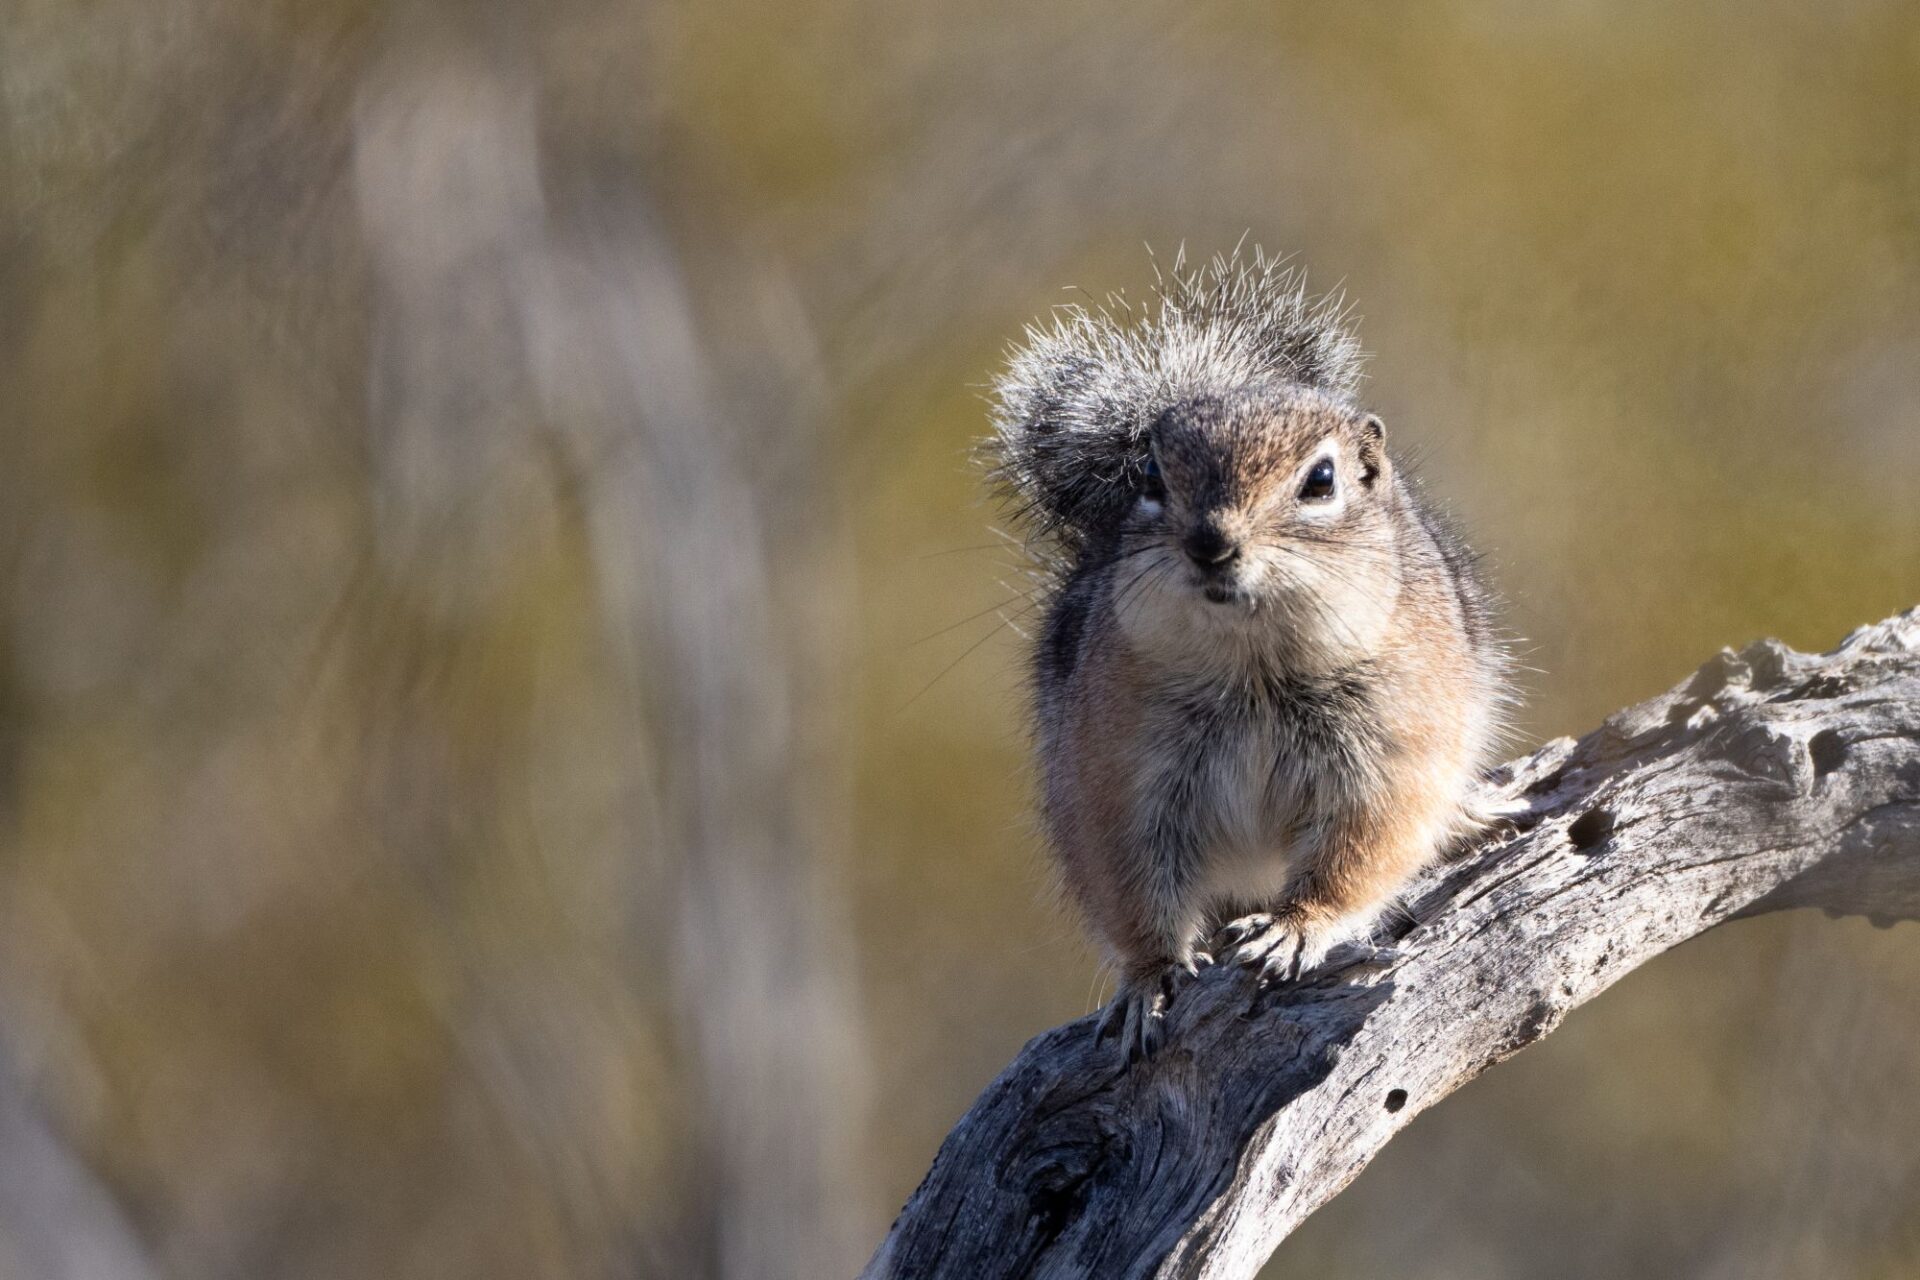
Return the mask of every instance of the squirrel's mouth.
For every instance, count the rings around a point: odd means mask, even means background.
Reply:
[[[1215,606],[1231,606],[1250,611],[1258,608],[1259,594],[1254,585],[1238,575],[1206,575],[1195,584],[1206,601]]]

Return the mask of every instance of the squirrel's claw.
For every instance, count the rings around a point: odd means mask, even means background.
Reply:
[[[1149,986],[1130,984],[1117,993],[1107,1006],[1096,1031],[1096,1043],[1118,1036],[1120,1050],[1130,1064],[1156,1052],[1163,1041],[1166,1000],[1164,993]]]
[[[1277,913],[1256,913],[1233,921],[1216,934],[1215,944],[1232,948],[1225,956],[1226,963],[1256,970],[1258,990],[1277,984],[1297,982],[1306,977],[1358,969],[1371,970],[1386,969],[1402,958],[1402,953],[1394,947],[1377,945],[1367,938],[1344,938],[1284,911]]]
[[[1228,963],[1257,970],[1260,988],[1278,982],[1293,982],[1321,967],[1334,941],[1327,931],[1291,912],[1263,913],[1246,916],[1232,922],[1221,931],[1221,937],[1232,949],[1227,958]]]
[[[1238,918],[1224,925],[1215,933],[1213,941],[1216,947],[1223,950],[1234,948],[1254,935],[1264,931],[1272,926],[1274,919],[1270,913],[1260,912]]]
[[[1274,930],[1276,942],[1267,952],[1260,966],[1259,986],[1296,982],[1306,973],[1317,967],[1319,956],[1309,959],[1310,945],[1308,932],[1300,927],[1288,925]]]
[[[1164,1043],[1167,1011],[1179,993],[1201,970],[1214,964],[1212,955],[1196,951],[1191,956],[1124,983],[1107,1006],[1096,1029],[1096,1043],[1116,1036],[1129,1063],[1154,1055]]]

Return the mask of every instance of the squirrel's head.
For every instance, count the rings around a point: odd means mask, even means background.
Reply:
[[[1336,298],[1309,298],[1301,275],[1256,250],[1250,257],[1215,258],[1205,267],[1188,272],[1180,259],[1159,286],[1156,307],[1059,308],[1049,325],[1031,327],[995,383],[994,435],[988,448],[994,475],[1042,552],[1064,552],[1069,559],[1109,537],[1131,508],[1134,483],[1148,457],[1148,433],[1169,410],[1209,398],[1227,400],[1255,387],[1292,384],[1340,398],[1350,398],[1360,377],[1360,352]]]
[[[1151,645],[1180,648],[1249,631],[1292,642],[1293,656],[1341,663],[1365,656],[1386,625],[1399,593],[1397,511],[1383,423],[1337,396],[1285,383],[1247,386],[1230,395],[1203,397],[1172,406],[1158,417],[1147,432],[1148,449],[1131,489],[1131,504],[1110,547],[1122,623]]]
[[[1190,275],[1177,268],[1151,312],[1067,311],[1047,330],[1031,330],[997,385],[995,472],[1015,497],[1042,549],[1070,569],[1113,568],[1124,623],[1146,640],[1178,646],[1257,633],[1289,637],[1303,653],[1338,661],[1364,655],[1399,593],[1391,475],[1381,422],[1353,405],[1360,356],[1335,300],[1309,300],[1299,277],[1256,251],[1251,260],[1219,259]]]

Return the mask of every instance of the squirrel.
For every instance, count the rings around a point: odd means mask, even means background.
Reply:
[[[1155,306],[1114,310],[1064,307],[1029,329],[994,385],[990,466],[1037,560],[1044,622],[1033,642],[1031,681],[1043,824],[1063,882],[1117,971],[1118,987],[1098,1027],[1134,1060],[1160,1047],[1167,1007],[1219,944],[1224,960],[1256,970],[1261,987],[1320,970],[1336,946],[1365,943],[1379,915],[1417,871],[1478,835],[1500,814],[1480,787],[1512,702],[1509,662],[1476,557],[1387,448],[1384,424],[1355,400],[1363,356],[1338,298],[1310,298],[1301,274],[1256,249],[1160,278]]]

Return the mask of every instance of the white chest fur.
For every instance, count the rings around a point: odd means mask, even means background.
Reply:
[[[1142,853],[1157,864],[1178,864],[1205,899],[1255,900],[1272,896],[1285,884],[1297,843],[1313,826],[1313,791],[1301,760],[1289,758],[1288,745],[1262,717],[1241,715],[1222,705],[1213,716],[1195,716],[1191,702],[1177,701],[1153,709],[1135,757],[1133,828]]]

